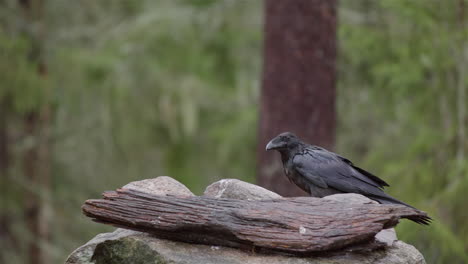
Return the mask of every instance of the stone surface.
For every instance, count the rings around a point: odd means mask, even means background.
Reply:
[[[324,197],[323,199],[331,200],[335,201],[344,202],[352,204],[377,204],[377,202],[370,199],[362,195],[350,193],[344,193],[342,194],[336,194]]]
[[[391,229],[385,229],[376,234],[375,238],[376,238],[377,241],[384,243],[388,246],[391,246],[396,240],[397,242],[397,236],[394,228],[389,228]]]
[[[346,264],[368,264],[375,263],[398,264],[408,263],[415,264],[425,264],[424,259],[420,253],[412,246],[399,241],[384,250],[376,251],[366,254],[358,254],[350,253],[342,255],[337,255],[329,257],[313,257],[303,258],[275,255],[265,255],[256,253],[252,251],[242,251],[230,248],[192,244],[171,241],[154,238],[149,235],[140,233],[118,238],[114,240],[108,240],[99,244],[96,248],[95,255],[92,262],[73,262],[76,263],[93,263],[97,264],[130,263],[187,264],[196,264],[200,263],[209,264],[217,264],[221,263],[234,264],[242,264],[246,263],[257,264],[278,264],[282,263],[293,264],[335,264],[339,263]]]
[[[143,192],[156,195],[172,195],[184,197],[189,196],[195,196],[185,185],[170,177],[166,176],[160,176],[155,178],[131,182],[121,188],[134,189]],[[92,263],[91,258],[97,245],[102,242],[108,240],[114,240],[128,236],[141,234],[140,232],[119,228],[112,232],[99,234],[84,245],[78,248],[70,254],[66,262],[68,264],[85,264]]]
[[[174,179],[170,177],[166,176],[160,176],[155,178],[138,181],[131,182],[122,187],[128,189],[134,189],[143,192],[155,195],[169,195],[182,196],[180,197],[187,196],[195,196],[186,186]]]
[[[112,241],[117,240],[124,237],[129,237],[129,236],[141,234],[140,232],[118,228],[113,232],[109,233],[105,233],[99,234],[88,242],[75,250],[71,253],[66,261],[66,264],[90,264],[96,262],[91,261],[91,257],[93,256],[96,245],[105,241]]]
[[[281,196],[262,187],[242,181],[235,179],[223,179],[212,184],[207,187],[204,193],[204,196],[216,198],[225,198],[245,200],[252,200],[273,199],[277,199],[281,198]]]
[[[66,264],[137,263],[183,264],[200,263],[212,264],[219,263],[235,264],[239,263],[266,264],[284,263],[289,264],[359,264],[384,263],[391,264],[410,263],[421,264],[425,263],[423,256],[414,247],[396,239],[395,231],[391,229],[381,231],[376,237],[389,245],[385,250],[374,251],[366,254],[350,253],[325,257],[316,257],[302,258],[277,255],[265,255],[256,253],[252,251],[244,251],[223,247],[183,243],[155,238],[148,234],[122,229],[118,229],[111,233],[100,234],[84,245],[75,250],[67,259]],[[206,188],[205,195],[212,197],[250,200],[267,199],[277,199],[282,197],[277,194],[255,185],[232,179],[226,179],[214,183]],[[171,178],[163,176],[158,178],[129,183],[123,188],[131,188],[159,195],[172,194],[170,195],[188,196],[193,195],[184,185]],[[337,194],[323,198],[354,204],[373,203],[375,202],[363,196],[354,194]]]

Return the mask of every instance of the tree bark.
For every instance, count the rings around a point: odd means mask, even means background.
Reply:
[[[49,263],[47,252],[40,246],[48,242],[50,238],[49,223],[47,212],[49,211],[48,198],[50,190],[50,142],[46,131],[49,125],[50,115],[48,106],[43,106],[40,111],[33,111],[24,117],[26,135],[35,138],[35,144],[25,152],[23,160],[25,177],[32,187],[25,191],[25,217],[28,229],[33,238],[30,240],[28,248],[29,254],[29,262],[36,264]]]
[[[8,169],[10,161],[9,150],[8,138],[7,117],[8,113],[6,101],[8,99],[3,99],[5,100],[0,100],[0,174],[2,178],[6,177],[6,173]]]
[[[247,201],[232,199],[218,199],[206,197],[193,197],[157,196],[129,189],[119,189],[114,192],[104,192],[104,199],[86,201],[82,208],[85,215],[98,222],[150,233],[158,237],[186,242],[226,246],[247,249],[285,252],[293,254],[305,255],[320,252],[337,250],[368,242],[374,242],[374,236],[384,228],[392,227],[397,224],[399,218],[425,217],[425,213],[409,207],[399,205],[361,204],[351,204],[310,197],[298,197],[273,200]]]
[[[11,228],[12,219],[10,209],[7,203],[7,201],[11,192],[9,189],[11,185],[9,183],[9,170],[11,157],[10,156],[10,151],[8,127],[8,119],[9,111],[7,101],[7,95],[0,99],[0,208],[3,208],[0,212],[0,236],[6,243],[3,245],[12,245],[5,250],[13,249],[17,249],[17,242],[15,237],[12,233]],[[0,251],[0,262],[6,259]]]
[[[287,181],[282,172],[279,156],[272,153],[265,153],[265,145],[271,138],[284,131],[289,131],[296,134],[307,142],[329,148],[333,148],[335,132],[335,71],[336,49],[336,1],[306,0],[266,0],[266,12],[264,48],[264,66],[260,114],[259,138],[257,152],[258,167],[257,178],[260,185],[284,196],[305,195],[305,193]]]

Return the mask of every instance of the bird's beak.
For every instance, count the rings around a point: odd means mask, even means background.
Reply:
[[[276,138],[272,139],[266,146],[266,150],[268,150],[266,151],[276,149],[282,147],[282,142],[280,142],[278,138]]]

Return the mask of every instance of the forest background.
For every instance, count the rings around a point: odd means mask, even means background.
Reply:
[[[127,0],[75,1],[49,0],[0,0],[0,263],[23,263],[40,255],[48,263],[61,263],[71,251],[97,234],[113,229],[92,222],[81,214],[80,206],[86,199],[99,197],[102,191],[115,189],[131,181],[163,175],[173,176],[199,195],[206,185],[221,178],[236,178],[255,183],[257,136],[262,69],[264,9],[262,1],[202,0],[131,1]],[[417,247],[424,255],[428,263],[468,263],[468,197],[465,192],[468,187],[467,93],[468,81],[466,77],[468,58],[467,0],[406,0],[355,0],[337,2],[337,26],[336,132],[334,150],[390,182],[389,193],[429,213],[435,220],[430,227],[421,227],[404,220],[397,228],[399,238]]]

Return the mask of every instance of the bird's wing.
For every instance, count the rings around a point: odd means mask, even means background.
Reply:
[[[308,181],[317,186],[323,188],[329,188],[322,174],[318,173],[318,172],[313,164],[317,163],[317,156],[312,152],[305,151],[301,153],[294,156],[292,161],[293,167],[296,171],[298,173],[302,176]],[[323,168],[321,170],[325,170],[328,168]]]
[[[312,173],[314,172],[306,169],[307,168],[301,167],[300,167],[296,165],[294,168],[296,171],[298,173],[304,177],[307,181],[319,187],[324,188],[328,188],[328,186],[324,179],[319,175]]]
[[[379,185],[379,188],[385,188],[383,187],[388,186],[390,185],[383,180],[369,172],[356,166],[349,160],[339,155],[336,155],[339,159],[351,166],[352,168],[356,170],[361,174],[369,179],[373,182]],[[366,180],[364,177],[363,180]]]
[[[295,155],[293,159],[293,165],[297,172],[316,185],[323,188],[330,187],[345,192],[358,193],[370,195],[382,195],[381,186],[365,176],[348,164],[339,159],[336,154],[326,151],[317,150],[319,151],[306,151],[298,155]]]

